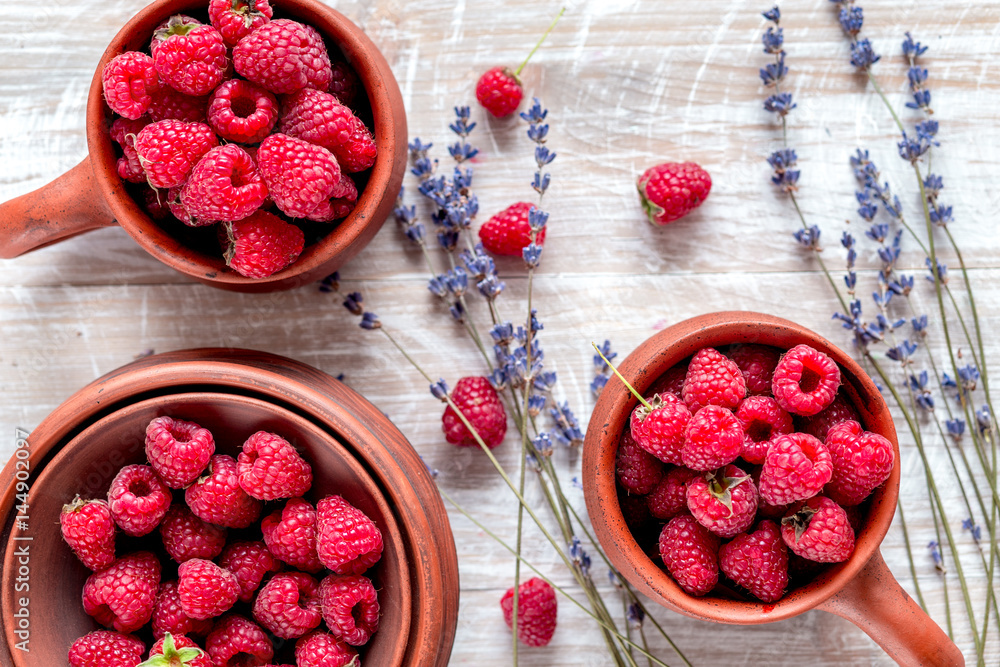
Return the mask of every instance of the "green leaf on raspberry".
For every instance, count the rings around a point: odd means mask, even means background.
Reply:
[[[729,510],[731,516],[733,512],[732,507],[732,489],[752,478],[749,474],[741,477],[728,477],[717,475],[723,471],[718,471],[705,473],[705,479],[708,483],[708,489],[711,495]]]
[[[189,664],[206,653],[202,649],[195,647],[190,647],[182,648],[178,650],[175,645],[171,633],[168,632],[164,635],[162,647],[162,653],[158,655],[152,656],[146,661],[135,667],[182,667]]]

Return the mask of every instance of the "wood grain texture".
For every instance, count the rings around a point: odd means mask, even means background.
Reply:
[[[541,338],[548,365],[560,374],[556,398],[568,401],[584,422],[592,405],[590,341],[607,339],[624,355],[658,328],[699,313],[730,309],[758,310],[797,321],[847,348],[850,337],[830,318],[836,303],[817,265],[790,237],[799,224],[787,199],[770,187],[766,156],[780,145],[780,129],[763,109],[757,68],[769,61],[760,48],[765,4],[726,0],[681,4],[650,0],[577,0],[524,72],[525,87],[550,108],[553,185],[544,204],[552,215],[532,301],[545,325]],[[510,539],[514,533],[515,503],[478,452],[452,449],[440,435],[440,406],[427,394],[426,383],[382,336],[361,331],[334,298],[309,288],[269,295],[230,294],[193,283],[150,258],[122,230],[106,228],[0,264],[0,458],[13,452],[15,425],[30,429],[76,389],[143,351],[219,345],[269,350],[338,374],[387,413],[440,476],[440,484],[487,525]],[[933,169],[945,176],[944,200],[955,209],[954,233],[971,271],[985,332],[1000,328],[1000,234],[994,221],[998,203],[1000,82],[989,69],[1000,59],[1000,1],[866,3],[865,33],[884,57],[875,70],[896,107],[906,101],[905,71],[898,45],[906,29],[932,48],[926,55],[942,146],[933,155]],[[93,70],[106,44],[144,0],[57,0],[41,8],[29,0],[9,0],[0,22],[0,201],[34,190],[76,164],[85,154],[84,105]],[[782,5],[791,89],[799,106],[789,117],[789,139],[802,161],[800,203],[808,220],[823,227],[826,263],[838,271],[845,261],[837,239],[845,229],[862,238],[848,158],[858,146],[869,148],[915,223],[921,224],[912,173],[896,156],[896,134],[881,104],[847,63],[848,49],[828,0]],[[452,106],[472,103],[474,81],[488,66],[519,63],[558,10],[558,4],[472,0],[350,0],[334,5],[362,26],[383,50],[402,87],[412,135],[433,143],[444,166]],[[390,220],[369,246],[342,271],[345,292],[357,289],[428,373],[449,380],[484,371],[481,357],[425,288],[425,266]],[[749,628],[712,625],[662,611],[655,614],[695,665],[885,665],[891,663],[859,629],[834,616],[814,611],[786,622]],[[468,521],[452,511],[461,571],[462,611],[452,664],[508,665],[511,644],[497,605],[513,574],[513,559]],[[518,120],[492,120],[474,105],[475,179],[483,219],[516,200],[530,200],[531,147]],[[713,195],[697,212],[663,230],[644,223],[633,181],[646,167],[664,160],[697,160],[713,174]],[[935,619],[947,618],[939,578],[922,547],[934,537],[922,469],[912,438],[900,427],[903,478],[901,496],[917,557],[917,577]],[[522,651],[522,665],[607,665],[595,624],[566,600],[560,600],[560,627],[549,649]],[[500,305],[505,318],[523,317],[527,285],[520,261],[502,260],[497,263],[508,287]],[[965,559],[976,549],[958,525],[965,516],[959,486],[942,474],[938,481]],[[562,585],[571,580],[538,534],[529,530],[526,557]],[[901,530],[894,524],[881,550],[906,590],[913,592]],[[920,311],[935,308],[919,254],[907,238],[900,266],[918,275],[914,299]],[[958,587],[948,574],[956,642],[971,656],[972,637],[957,608]],[[576,453],[558,452],[568,494],[583,513],[583,497],[571,482],[580,467]],[[863,239],[858,262],[867,294],[878,262],[872,245]],[[513,438],[496,452],[506,468],[516,469],[518,456]],[[986,663],[1000,663],[1000,634],[993,625]],[[943,339],[932,337],[928,345],[939,365],[948,358]],[[981,617],[985,578],[969,573]],[[938,470],[948,465],[946,451],[935,444],[928,453]],[[993,371],[1000,345],[988,338],[987,353]],[[474,301],[473,320],[484,328],[488,314]],[[672,665],[680,662],[659,643],[656,652]],[[426,221],[425,203],[411,200]]]

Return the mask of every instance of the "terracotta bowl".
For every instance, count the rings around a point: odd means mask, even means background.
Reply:
[[[787,349],[804,342],[832,357],[841,366],[843,390],[859,412],[865,428],[889,438],[895,450],[895,464],[889,479],[871,497],[863,527],[857,532],[855,551],[848,561],[826,568],[810,582],[792,590],[774,604],[733,599],[714,592],[701,598],[685,593],[666,572],[659,558],[654,562],[638,544],[624,521],[616,487],[615,460],[618,444],[637,401],[617,378],[612,378],[599,397],[585,438],[583,468],[584,494],[596,536],[619,572],[642,592],[669,609],[703,620],[732,624],[760,624],[786,619],[817,607],[856,623],[901,664],[964,665],[961,652],[896,582],[879,553],[879,546],[891,523],[895,509],[899,483],[899,450],[891,414],[873,382],[851,357],[814,332],[786,320],[752,312],[722,312],[695,317],[665,329],[645,341],[622,362],[618,370],[642,394],[665,372],[703,347],[717,347],[737,343],[755,343]]]
[[[146,251],[165,264],[201,282],[224,289],[247,292],[260,292],[287,289],[322,279],[355,255],[372,239],[390,213],[400,189],[407,159],[407,132],[405,112],[399,87],[385,58],[361,29],[340,13],[316,0],[284,0],[276,4],[276,17],[288,17],[308,23],[321,31],[332,55],[338,48],[357,73],[367,96],[367,105],[361,103],[358,110],[375,135],[379,153],[352,213],[318,241],[306,247],[293,265],[265,279],[248,279],[226,268],[220,253],[201,252],[155,223],[128,192],[116,171],[117,156],[109,132],[112,115],[103,98],[101,71],[112,58],[126,51],[146,49],[153,30],[163,20],[178,12],[205,16],[208,0],[156,0],[130,20],[113,39],[97,66],[88,97],[87,112],[88,157],[64,175],[40,189],[0,205],[0,257],[10,258],[95,228],[117,224],[124,228]]]
[[[75,638],[98,626],[82,611],[79,592],[88,573],[61,541],[58,526],[58,509],[79,490],[89,496],[104,492],[119,467],[143,458],[142,431],[150,418],[166,413],[193,419],[214,431],[220,450],[232,452],[251,433],[262,428],[285,434],[312,463],[315,478],[312,501],[328,493],[340,493],[371,516],[382,531],[385,542],[383,558],[372,571],[383,607],[381,626],[364,655],[365,665],[447,666],[457,623],[459,589],[456,550],[443,503],[424,462],[381,412],[350,389],[320,371],[282,357],[245,350],[206,350],[175,352],[146,358],[106,375],[70,397],[26,438],[25,455],[13,457],[0,475],[5,488],[0,501],[0,538],[8,545],[4,562],[4,582],[23,577],[30,590],[22,593],[12,586],[4,588],[0,621],[0,664],[22,667],[64,664],[66,649]],[[16,523],[19,471],[28,470],[30,513],[26,528]],[[25,627],[18,617],[22,596],[27,598],[30,615]],[[26,566],[21,560],[25,544],[30,555]],[[30,653],[17,649],[27,637]]]

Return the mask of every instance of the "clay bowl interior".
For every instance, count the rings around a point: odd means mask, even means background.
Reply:
[[[113,116],[103,99],[101,76],[104,66],[117,55],[130,50],[148,51],[151,34],[161,21],[181,12],[207,23],[207,0],[157,0],[136,14],[113,39],[98,64],[88,98],[87,140],[95,178],[118,223],[149,253],[173,268],[216,287],[241,291],[266,291],[289,288],[316,281],[337,269],[371,240],[389,214],[399,192],[407,157],[407,133],[405,113],[401,95],[388,63],[368,37],[351,20],[317,0],[283,0],[274,4],[274,18],[290,18],[314,26],[323,36],[332,59],[343,58],[355,69],[362,87],[352,107],[372,131],[379,149],[375,164],[358,183],[359,197],[354,211],[340,222],[303,224],[307,244],[299,258],[291,266],[265,279],[248,279],[226,268],[216,241],[214,227],[191,228],[177,222],[166,228],[151,220],[116,173],[117,152],[108,132]]]
[[[408,635],[411,619],[411,581],[402,535],[385,497],[366,469],[334,438],[310,422],[278,406],[255,398],[213,393],[180,393],[143,400],[118,410],[92,424],[63,447],[35,480],[31,489],[31,572],[58,575],[47,581],[36,573],[31,586],[31,636],[42,640],[31,642],[31,652],[12,651],[16,667],[63,665],[68,648],[76,638],[101,627],[84,612],[81,602],[82,585],[90,574],[62,540],[58,527],[60,507],[78,494],[84,497],[104,497],[112,479],[123,464],[144,463],[144,426],[154,417],[166,415],[195,421],[209,429],[216,438],[216,452],[235,456],[244,440],[259,429],[275,432],[289,440],[312,466],[315,483],[306,498],[314,503],[326,495],[339,494],[370,516],[384,536],[383,558],[367,573],[378,590],[381,609],[380,629],[361,653],[366,665],[401,665],[408,646],[398,639]],[[176,577],[176,568],[163,550],[156,530],[149,537],[133,538],[118,534],[117,555],[148,548],[159,554],[164,565],[163,581]],[[15,549],[25,543],[10,540],[4,559],[4,579],[10,582],[18,567]],[[295,642],[276,643],[275,662],[295,662],[290,652]],[[3,614],[10,619],[15,605],[13,587],[6,587],[3,596]],[[258,527],[230,532],[230,538],[261,540]],[[279,501],[265,503],[264,514],[280,506]],[[249,616],[249,608],[238,603],[234,610]],[[8,626],[6,640],[11,647],[16,643]],[[148,628],[138,635],[150,646]]]
[[[723,312],[696,317],[667,328],[645,341],[620,364],[619,371],[643,395],[664,372],[704,347],[719,347],[736,343],[765,344],[786,350],[803,342],[831,356],[842,369],[842,391],[858,410],[865,429],[881,434],[893,444],[896,460],[890,478],[860,507],[868,509],[862,528],[857,532],[855,551],[845,563],[829,565],[811,580],[788,592],[781,600],[771,604],[732,598],[713,592],[701,598],[688,595],[667,574],[658,556],[655,561],[641,548],[626,525],[619,504],[615,472],[615,458],[620,437],[637,402],[617,378],[612,378],[600,395],[588,428],[584,448],[583,477],[585,501],[599,541],[616,567],[627,580],[663,606],[700,619],[733,624],[758,624],[786,619],[819,605],[845,586],[875,554],[892,521],[899,487],[899,449],[889,409],[872,381],[851,357],[817,334],[792,322],[763,314],[746,312]]]

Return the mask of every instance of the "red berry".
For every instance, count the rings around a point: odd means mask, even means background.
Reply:
[[[154,638],[160,639],[168,632],[174,635],[193,635],[204,636],[212,629],[213,621],[209,619],[203,620],[196,620],[187,616],[180,604],[177,580],[161,582],[155,602],[152,617],[152,630]]]
[[[73,502],[63,506],[60,516],[60,525],[63,538],[84,565],[95,572],[111,565],[115,559],[115,524],[107,503],[102,500],[83,500],[77,495]]]
[[[353,173],[367,169],[374,164],[377,153],[376,143],[367,127],[348,107],[339,102],[335,95],[307,88],[284,98],[282,103],[281,132],[325,148],[333,154],[343,171]]]
[[[707,405],[715,405],[735,410],[746,395],[746,387],[742,374],[737,365],[714,348],[703,348],[696,353],[689,364],[682,390],[683,401],[694,414]]]
[[[646,501],[651,515],[656,518],[662,520],[670,519],[683,511],[687,511],[687,495],[686,488],[689,481],[701,474],[697,472],[683,467],[674,467],[664,475],[662,479],[647,496]]]
[[[119,158],[117,164],[117,170],[120,177],[124,180],[134,183],[146,183],[146,175],[135,149],[135,135],[150,122],[149,117],[143,116],[137,119],[116,118],[112,123],[110,129],[110,137],[121,146],[123,157]]]
[[[461,378],[456,384],[451,394],[451,400],[473,427],[487,447],[492,449],[502,442],[507,430],[507,418],[505,409],[496,391],[485,377],[470,376]],[[458,446],[479,446],[475,438],[450,404],[442,414],[442,427],[448,442]]]
[[[758,524],[755,532],[738,535],[730,542],[720,547],[719,556],[720,569],[732,580],[763,602],[773,602],[781,598],[788,585],[788,550],[781,537],[781,530],[775,522],[766,520]]]
[[[336,97],[341,104],[350,107],[355,97],[360,86],[357,75],[351,67],[344,61],[334,61],[330,64],[332,73],[330,86],[328,92]]]
[[[295,652],[296,666],[301,667],[355,667],[358,663],[358,655],[356,650],[327,632],[315,630],[296,641]]]
[[[153,64],[153,58],[143,53],[131,51],[118,55],[107,64],[102,73],[102,82],[104,97],[111,110],[128,119],[137,119],[148,111],[153,94],[161,85]]]
[[[279,133],[270,135],[261,143],[257,153],[258,167],[270,194],[278,208],[287,215],[294,218],[306,217],[331,198],[340,181],[341,169],[334,155],[327,149],[287,135]]]
[[[195,122],[204,123],[206,119],[206,109],[208,102],[208,96],[192,96],[181,93],[168,86],[162,86],[159,90],[152,94],[152,99],[148,110],[148,114],[152,121],[172,119],[188,122]]]
[[[311,468],[288,441],[278,435],[264,431],[258,431],[249,437],[244,443],[237,459],[239,485],[244,491],[253,497],[262,500],[271,500],[301,496],[309,490],[312,482]]]
[[[136,151],[146,173],[148,182],[152,187],[167,189],[184,184],[194,166],[206,152],[218,145],[216,136],[208,125],[201,123],[189,123],[178,120],[163,120],[146,125],[135,138]]]
[[[663,475],[663,463],[636,443],[628,429],[623,433],[616,456],[616,477],[620,486],[630,493],[641,495],[649,493],[659,482]]]
[[[268,191],[260,174],[249,154],[237,145],[229,144],[209,150],[194,167],[187,181],[180,190],[180,200],[183,207],[194,219],[229,222],[245,218],[260,207],[268,195]]]
[[[229,528],[245,528],[259,519],[262,506],[260,501],[251,497],[240,488],[238,480],[238,469],[236,461],[231,456],[217,454],[212,456],[204,475],[195,481],[185,492],[185,499],[192,512],[204,521]]]
[[[184,488],[191,484],[206,468],[215,449],[214,438],[210,432],[195,423],[164,416],[153,419],[146,428],[145,441],[145,452],[150,464],[168,486],[177,489]]]
[[[165,220],[170,213],[169,205],[163,200],[158,192],[148,187],[142,188],[142,196],[145,210],[153,220]],[[143,180],[145,179],[143,171]]]
[[[681,465],[681,453],[684,443],[685,432],[691,419],[691,413],[681,400],[672,394],[654,394],[648,401],[652,409],[640,403],[630,415],[630,432],[636,443],[642,448],[662,461],[677,465]]]
[[[647,169],[639,179],[637,185],[642,205],[651,224],[662,226],[681,218],[702,204],[709,194],[712,183],[710,175],[698,165],[692,162],[678,163],[667,162]]]
[[[781,355],[780,350],[769,346],[753,344],[738,344],[730,347],[725,355],[735,363],[743,375],[748,393],[752,395],[769,395],[771,391],[771,386],[773,374]]]
[[[324,578],[320,585],[319,591],[322,602],[322,616],[333,635],[348,644],[354,646],[363,646],[378,629],[380,608],[374,586],[369,578],[359,575],[343,575],[331,574]]]
[[[701,471],[713,470],[733,462],[740,454],[745,436],[738,420],[730,410],[716,405],[709,405],[696,412],[688,423],[684,435],[684,441],[681,453],[681,463],[691,469]]]
[[[239,593],[239,584],[234,574],[205,559],[196,558],[182,562],[178,569],[178,596],[181,607],[187,616],[195,620],[203,620],[216,617],[230,609],[237,600]]]
[[[179,563],[195,558],[211,560],[221,553],[226,541],[226,529],[206,522],[198,518],[186,506],[175,504],[168,510],[159,527],[164,547],[173,560]]]
[[[538,647],[545,646],[550,642],[556,628],[558,606],[555,592],[549,583],[538,577],[533,577],[521,583],[518,587],[518,629],[518,639],[527,646]],[[500,602],[505,622],[509,628],[513,628],[513,604],[514,590],[512,586],[504,595]]]
[[[852,404],[844,398],[839,391],[829,406],[813,416],[804,419],[803,427],[798,429],[809,434],[824,442],[830,428],[844,421],[852,420],[860,423],[860,416]]]
[[[282,568],[281,563],[271,554],[264,542],[235,542],[226,546],[218,561],[220,567],[228,570],[236,576],[240,589],[239,601],[249,602],[259,587],[264,577],[269,573],[277,572]]]
[[[475,94],[478,101],[489,113],[498,118],[509,116],[517,109],[523,98],[523,91],[520,80],[512,71],[505,67],[494,67],[483,74],[477,82]]]
[[[781,521],[781,531],[784,542],[792,552],[808,560],[827,563],[842,562],[848,559],[853,552],[855,541],[855,536],[845,510],[832,500],[823,496],[817,496],[807,500],[787,514]]]
[[[169,667],[214,667],[210,657],[197,643],[185,636],[170,633],[154,643],[149,653],[149,659],[159,658],[159,662],[152,663]],[[182,653],[181,649],[189,649]],[[194,648],[197,652],[190,650]]]
[[[233,47],[244,37],[269,21],[273,15],[273,11],[269,4],[268,0],[210,0],[208,10],[210,22],[222,35],[227,47]]]
[[[220,226],[220,237],[224,236],[224,254],[228,266],[241,275],[252,278],[265,278],[291,265],[298,257],[304,246],[304,235],[301,229],[264,210],[259,210],[244,219]]]
[[[108,492],[108,506],[116,524],[128,535],[139,536],[148,534],[157,527],[171,504],[172,496],[170,490],[150,466],[140,465],[130,465],[122,468],[112,482]]]
[[[833,475],[823,491],[830,499],[842,506],[858,505],[889,477],[894,463],[894,453],[892,445],[885,437],[875,433],[864,431],[857,421],[844,421],[830,428],[827,434],[825,445],[830,454],[833,466]]]
[[[520,257],[524,248],[531,242],[530,228],[528,220],[529,212],[535,205],[525,202],[517,202],[496,214],[483,224],[479,231],[479,237],[486,249],[497,255],[516,256]],[[537,234],[535,243],[540,246],[544,244],[545,230],[544,226]]]
[[[749,475],[736,466],[730,465],[722,469],[692,478],[687,484],[686,493],[687,508],[698,522],[720,537],[730,538],[744,531],[753,523],[758,504],[758,493]]]
[[[294,498],[287,501],[283,509],[275,511],[260,522],[264,540],[270,553],[282,561],[298,569],[313,573],[319,571],[323,566],[318,557],[316,543],[316,510],[310,503],[300,498]]]
[[[343,218],[350,214],[353,210],[357,201],[358,195],[357,187],[351,177],[342,171],[339,183],[331,193],[330,199],[320,204],[318,208],[306,216],[306,219],[317,222],[331,222],[336,219]]]
[[[830,479],[833,471],[832,459],[826,447],[816,438],[804,433],[791,433],[775,438],[767,452],[760,478],[759,491],[762,497],[771,505],[781,505],[809,498],[818,494]]]
[[[222,36],[213,26],[195,23],[188,17],[177,15],[171,18],[154,32],[151,48],[155,68],[161,79],[177,91],[192,96],[206,96],[223,80],[228,63],[226,46]]]
[[[649,507],[647,505],[647,496],[632,495],[619,492],[618,497],[619,506],[627,526],[634,535],[641,533],[649,521],[651,516]]]
[[[744,440],[740,456],[749,463],[758,465],[763,463],[772,440],[779,435],[791,433],[793,429],[793,422],[791,416],[779,406],[772,397],[754,395],[746,398],[740,405],[735,414],[741,425],[744,435]]]
[[[133,636],[106,630],[98,630],[89,633],[77,639],[70,647],[68,654],[68,662],[70,667],[133,667],[142,661],[142,656],[145,651],[144,643]]]
[[[207,112],[208,123],[219,136],[229,141],[240,143],[259,143],[271,132],[279,117],[279,111],[277,99],[272,93],[250,82],[237,79],[232,79],[222,83],[214,90],[209,98]]]
[[[300,637],[319,625],[323,619],[322,614],[325,610],[321,604],[320,585],[314,578],[307,574],[299,572],[276,574],[260,589],[253,606],[253,615],[257,622],[280,638],[287,639]]]
[[[811,416],[817,414],[832,403],[839,387],[841,377],[839,367],[829,356],[805,344],[800,344],[789,350],[784,354],[776,367],[772,381],[772,388],[774,397],[782,408],[791,413],[804,416]]]
[[[325,91],[329,87],[332,76],[329,56],[320,34],[312,27],[287,19],[277,19],[266,23],[241,39],[233,49],[233,63],[238,74],[276,94],[290,94],[307,87]]]
[[[83,605],[85,611],[103,625],[110,626],[123,634],[138,630],[150,620],[159,586],[161,569],[158,559],[151,552],[137,552],[118,559],[107,568],[91,575],[86,581],[83,588]]]
[[[664,527],[659,538],[659,553],[668,571],[682,589],[691,595],[702,596],[711,591],[717,583],[719,570],[718,563],[719,538],[689,515],[682,515],[672,519]]]
[[[381,532],[371,519],[363,512],[338,495],[331,495],[320,500],[317,505],[316,542],[317,554],[323,565],[339,574],[362,574],[380,559],[384,547]]]
[[[205,641],[206,649],[216,667],[244,667],[248,665],[262,665],[270,662],[274,655],[273,645],[267,635],[258,625],[238,614],[229,614],[220,619]]]

